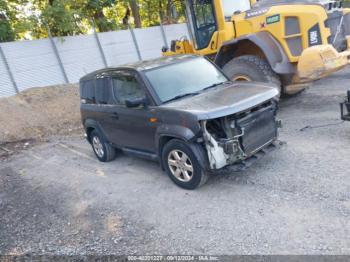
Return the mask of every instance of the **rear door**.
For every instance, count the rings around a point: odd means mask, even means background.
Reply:
[[[118,131],[115,124],[117,119],[116,116],[116,107],[111,86],[111,78],[107,75],[100,74],[102,75],[97,75],[94,81],[95,95],[95,105],[94,109],[95,117],[94,117],[97,121],[104,134],[107,138],[109,142],[114,142],[113,140],[114,134]]]

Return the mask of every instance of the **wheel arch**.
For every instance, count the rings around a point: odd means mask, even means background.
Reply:
[[[183,140],[183,139],[176,137],[172,135],[160,135],[158,142],[158,146],[159,154],[161,154],[161,152],[163,149],[163,148],[170,140],[177,139]]]
[[[161,167],[164,171],[164,166],[162,156],[162,152],[165,145],[172,140],[176,139],[185,142],[187,142],[189,147],[190,147],[196,156],[198,161],[203,169],[205,170],[209,170],[209,162],[207,154],[205,152],[204,148],[199,144],[194,141],[196,137],[197,136],[193,136],[193,137],[189,139],[182,136],[178,136],[173,134],[172,135],[168,134],[164,134],[164,135],[159,136],[158,145],[158,151],[160,162]]]
[[[263,57],[267,60],[271,67],[274,72],[278,74],[295,74],[295,67],[290,63],[288,58],[282,47],[274,37],[270,33],[266,32],[257,32],[259,33],[246,35],[226,42],[221,46],[214,60],[215,63],[221,68],[230,60],[241,55],[254,55],[258,56]]]
[[[85,130],[86,130],[86,137],[89,143],[91,143],[91,134],[96,128],[91,126],[87,126]]]
[[[157,128],[157,130],[155,136],[156,147],[161,154],[162,147],[167,142],[172,139],[179,139],[185,141],[189,141],[195,138],[196,134],[188,127],[182,126],[175,124],[164,124]]]
[[[103,131],[101,127],[97,121],[90,119],[86,119],[84,123],[84,127],[86,134],[88,142],[91,143],[91,133],[95,130],[97,130],[101,135],[105,141],[109,141],[108,140]]]

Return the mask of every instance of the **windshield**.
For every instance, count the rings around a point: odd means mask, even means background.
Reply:
[[[223,0],[222,3],[225,17],[229,18],[236,12],[244,12],[250,9],[251,8],[249,0],[234,1],[230,0]]]
[[[196,58],[173,64],[153,69],[145,72],[145,74],[162,103],[187,95],[194,95],[206,88],[228,81],[228,79],[212,64],[203,57]]]

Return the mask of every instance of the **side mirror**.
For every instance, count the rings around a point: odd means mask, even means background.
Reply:
[[[139,98],[131,100],[125,100],[125,103],[126,107],[131,108],[135,108],[141,106],[139,105],[144,105],[142,106],[146,107],[148,103],[148,99],[145,97],[141,98]]]

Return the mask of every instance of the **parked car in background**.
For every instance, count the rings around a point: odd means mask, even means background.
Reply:
[[[278,89],[267,85],[251,82],[231,82],[217,67],[204,57],[192,56],[180,56],[176,57],[165,57],[124,66],[102,69],[87,75],[80,79],[81,111],[82,120],[87,137],[98,159],[104,163],[115,158],[116,148],[128,153],[160,162],[161,166],[178,186],[188,189],[194,189],[205,182],[209,173],[246,160],[275,141],[278,135],[278,125],[276,119]]]

